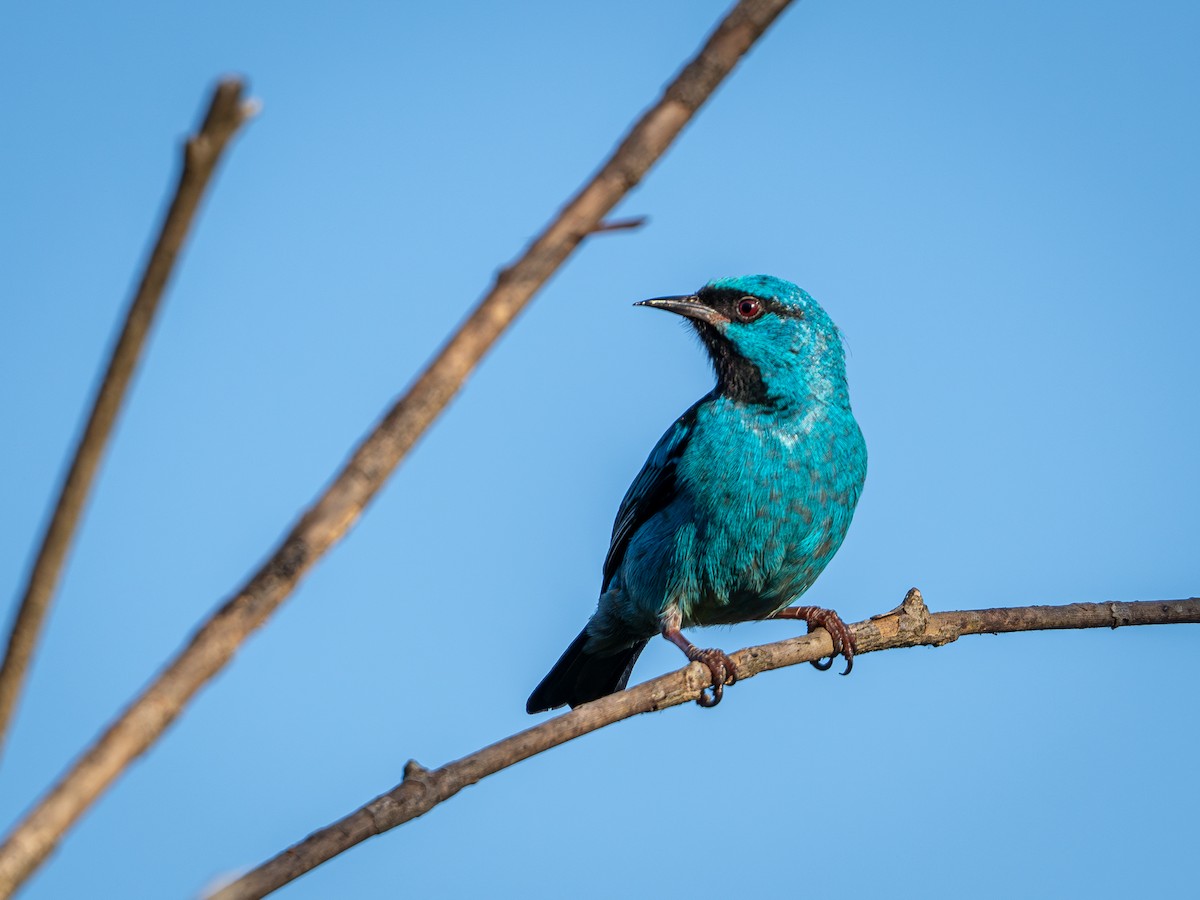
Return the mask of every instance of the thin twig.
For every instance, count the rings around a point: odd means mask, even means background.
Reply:
[[[489,292],[404,395],[359,446],[343,469],[250,579],[198,629],[190,641],[29,812],[0,847],[0,899],[10,896],[48,856],[66,831],[132,761],[148,749],[184,708],[193,695],[228,662],[243,641],[273,613],[320,557],[345,534],[402,459],[457,392],[484,354],[545,282],[664,153],[689,120],[791,0],[740,0],[656,102],[636,123],[601,168],[510,267],[500,272]]]
[[[572,739],[637,714],[654,711],[696,700],[712,678],[702,663],[691,663],[687,667],[577,708],[434,770],[409,761],[401,784],[342,819],[318,831],[210,895],[208,900],[249,900],[261,898],[366,839],[410,821],[487,776]],[[1040,606],[930,613],[919,591],[914,587],[896,609],[852,626],[859,653],[919,645],[942,646],[964,635],[1054,629],[1069,629],[1158,624],[1200,623],[1200,599]],[[832,641],[823,629],[809,635],[745,649],[733,654],[739,683],[762,672],[820,659],[832,653]]]
[[[642,215],[622,219],[608,220],[602,221],[593,228],[591,234],[598,234],[623,230],[635,230],[645,225],[648,220],[647,216]]]
[[[206,189],[226,146],[243,123],[252,115],[256,107],[242,101],[243,83],[230,79],[215,87],[207,115],[198,133],[187,142],[179,182],[127,314],[70,465],[29,575],[18,610],[13,619],[0,676],[0,752],[3,746],[32,656],[92,483],[157,310]]]

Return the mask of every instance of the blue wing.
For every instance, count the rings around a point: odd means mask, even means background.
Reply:
[[[706,401],[707,396],[687,410],[660,439],[625,495],[616,517],[609,549],[603,566],[603,584],[606,589],[623,561],[632,537],[645,522],[672,502],[678,493],[676,477],[677,462],[682,455],[693,431],[699,406]]]

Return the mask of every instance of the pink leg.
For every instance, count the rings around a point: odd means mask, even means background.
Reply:
[[[856,651],[856,645],[854,635],[836,612],[814,606],[787,607],[766,618],[803,620],[807,623],[809,632],[818,627],[823,628],[828,632],[832,640],[834,652],[826,662],[813,661],[812,665],[822,671],[828,670],[837,656],[842,655],[846,661],[846,667],[842,674],[846,675],[851,672]]]

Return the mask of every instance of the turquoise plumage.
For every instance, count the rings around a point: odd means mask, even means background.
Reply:
[[[714,688],[701,702],[713,706],[737,676],[730,659],[720,650],[698,650],[679,629],[773,617],[805,619],[811,626],[827,627],[850,670],[854,649],[852,636],[835,613],[814,607],[788,608],[818,577],[843,542],[865,479],[868,454],[849,402],[842,342],[838,330],[818,303],[793,283],[770,276],[758,275],[712,281],[694,295],[654,299],[640,303],[689,317],[710,354],[717,376],[716,388],[685,412],[661,438],[621,503],[604,567],[603,586],[597,609],[584,630],[529,698],[529,712],[583,703],[623,688],[647,639],[659,632],[709,668]]]

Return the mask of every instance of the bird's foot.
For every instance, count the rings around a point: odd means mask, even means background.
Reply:
[[[847,675],[852,671],[854,657],[857,649],[854,634],[835,611],[812,606],[786,608],[774,614],[771,618],[804,620],[807,624],[810,634],[814,628],[824,628],[830,635],[834,651],[828,659],[812,661],[813,666],[822,671],[829,670],[838,655],[845,657],[846,666],[841,675]]]
[[[678,611],[672,607],[664,616],[661,634],[681,649],[690,661],[700,662],[709,670],[711,679],[711,696],[705,688],[696,700],[701,707],[712,708],[722,701],[724,685],[733,685],[737,680],[736,668],[728,655],[719,649],[699,649],[684,637],[679,628],[680,621]]]
[[[693,646],[687,652],[689,660],[700,662],[708,668],[711,676],[711,696],[703,690],[696,701],[701,707],[711,708],[720,703],[723,696],[723,688],[726,684],[733,685],[737,680],[736,668],[728,655],[720,649],[700,649]]]

